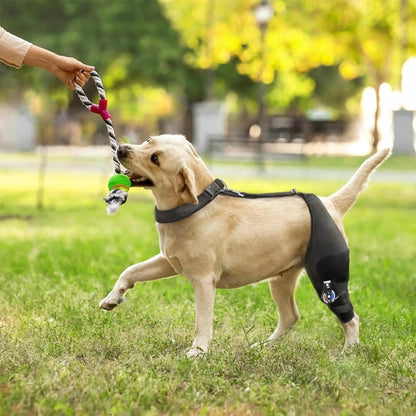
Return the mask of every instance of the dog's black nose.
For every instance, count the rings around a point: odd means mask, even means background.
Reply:
[[[125,158],[127,157],[129,153],[129,149],[127,145],[120,145],[117,150],[117,156],[120,158]]]

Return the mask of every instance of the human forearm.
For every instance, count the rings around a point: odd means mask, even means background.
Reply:
[[[74,58],[60,55],[48,50],[32,44],[6,31],[0,25],[0,61],[12,66],[19,68],[23,65],[28,65],[43,68],[53,73],[59,79],[72,89],[75,89],[75,82],[82,86],[87,82],[94,67],[82,63]]]
[[[54,74],[59,79],[69,86],[73,90],[75,87],[74,82],[76,82],[82,86],[83,86],[90,76],[89,74],[94,68],[79,61],[74,58],[58,55],[48,50],[39,47],[34,44],[29,50],[24,60],[24,64],[43,68],[48,70]]]
[[[8,32],[0,26],[0,60],[6,64],[12,66],[16,68],[20,68],[26,55],[32,44]]]
[[[23,61],[23,64],[42,68],[46,69],[53,73],[57,67],[58,55],[52,52],[42,48],[35,45],[32,45],[29,49]]]

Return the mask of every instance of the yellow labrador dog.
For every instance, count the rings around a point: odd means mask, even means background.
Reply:
[[[269,338],[270,342],[274,341],[294,325],[299,316],[294,294],[297,281],[305,265],[305,256],[311,233],[311,216],[305,203],[300,197],[266,198],[257,199],[231,198],[220,193],[202,208],[186,218],[173,222],[157,222],[160,244],[160,253],[150,259],[128,267],[120,276],[111,292],[100,303],[100,309],[112,310],[123,301],[126,293],[135,283],[159,279],[181,274],[187,277],[194,288],[196,308],[196,336],[187,355],[192,357],[208,350],[212,334],[214,296],[217,288],[236,288],[268,279],[271,294],[278,310],[279,321],[276,329]],[[191,144],[182,135],[162,135],[150,138],[141,145],[121,145],[118,150],[118,156],[122,164],[127,168],[133,185],[144,187],[152,191],[156,204],[156,211],[168,212],[182,206],[191,206],[199,202],[198,197],[213,183],[214,178]],[[357,199],[359,192],[365,188],[370,175],[390,154],[390,149],[384,149],[366,160],[346,185],[330,196],[320,198],[345,240],[342,217]],[[355,345],[359,339],[359,319],[355,313],[350,321],[342,324],[345,335],[345,346]]]

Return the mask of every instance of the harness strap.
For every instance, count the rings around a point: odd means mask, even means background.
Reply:
[[[286,197],[291,196],[298,195],[298,193],[295,188],[289,191],[270,193],[262,193],[256,194],[252,193],[248,193],[236,191],[226,188],[225,190],[220,193],[223,195],[234,197],[238,197],[246,199],[258,199],[267,198]]]
[[[160,210],[155,206],[155,220],[159,223],[171,223],[180,221],[192,215],[200,210],[213,200],[219,194],[226,196],[233,197],[250,199],[267,198],[284,197],[297,195],[297,191],[293,189],[287,192],[253,194],[235,191],[227,188],[226,184],[223,180],[216,178],[198,197],[198,204],[194,204],[188,203],[178,207],[168,210]]]
[[[198,197],[198,204],[194,204],[188,203],[184,205],[168,210],[160,210],[155,206],[155,218],[156,222],[161,223],[171,223],[179,221],[184,219],[192,215],[204,207],[210,202],[221,192],[226,188],[225,182],[220,179],[217,179],[209,185]]]

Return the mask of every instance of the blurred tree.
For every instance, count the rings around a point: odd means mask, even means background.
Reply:
[[[260,0],[125,0],[117,2],[110,0],[83,1],[79,0],[0,0],[0,21],[6,29],[31,41],[59,53],[73,56],[95,66],[104,78],[105,85],[112,95],[111,107],[119,110],[128,119],[135,114],[144,120],[169,114],[179,102],[189,113],[193,102],[212,97],[226,97],[230,91],[249,107],[256,103],[256,83],[261,81],[268,86],[268,105],[277,112],[296,105],[304,109],[311,103],[310,98],[318,96],[319,101],[341,108],[350,93],[354,92],[363,78],[378,91],[381,84],[386,81],[398,82],[401,64],[416,47],[416,33],[409,29],[416,24],[416,3],[408,0],[334,0],[330,2],[312,2],[308,0],[273,0],[274,15],[268,26],[263,50],[259,30],[254,19],[254,8]],[[43,71],[27,69],[18,73],[0,66],[1,78],[0,94],[11,96],[29,86],[39,92],[44,91],[48,105],[55,103],[79,105],[77,98],[55,79]],[[374,130],[373,146],[378,144],[378,129]],[[354,81],[346,88],[341,79]],[[336,77],[335,67],[343,78]],[[153,112],[146,110],[150,102]],[[319,87],[326,82],[327,88]],[[88,88],[95,89],[90,82]]]
[[[260,0],[160,0],[173,24],[190,50],[185,56],[186,61],[195,67],[203,69],[208,74],[206,86],[206,97],[210,98],[218,93],[218,85],[227,85],[228,79],[235,77],[234,70],[254,83],[262,81],[268,86],[268,107],[276,111],[282,111],[292,103],[311,96],[314,92],[315,80],[307,74],[310,69],[324,64],[326,68],[338,62],[339,54],[333,52],[338,49],[337,41],[332,34],[324,30],[313,30],[316,26],[310,25],[308,11],[307,0],[296,0],[289,2],[278,0],[271,1],[275,14],[269,23],[265,38],[264,50],[262,49],[261,35],[254,16],[254,9]],[[255,99],[255,90],[251,87],[249,91],[253,100]],[[216,90],[213,86],[213,72],[216,76]],[[219,69],[225,66],[231,70],[227,73]]]
[[[0,18],[3,26],[11,32],[41,46],[59,53],[76,57],[95,66],[103,77],[106,89],[114,91],[113,96],[115,100],[111,104],[113,109],[120,108],[125,115],[132,116],[132,110],[140,105],[140,98],[147,94],[149,95],[147,102],[155,102],[152,86],[163,96],[160,85],[182,98],[184,103],[200,100],[203,95],[202,71],[189,67],[182,58],[188,49],[181,44],[179,37],[166,18],[157,0],[114,1],[110,0],[84,1],[50,0],[0,0]],[[29,87],[58,96],[63,104],[71,99],[73,105],[79,106],[77,97],[71,92],[67,90],[55,79],[45,72],[29,68],[18,73],[2,68],[4,75],[1,89],[3,94],[15,94],[15,87],[22,89]],[[95,92],[93,83],[87,83],[88,94]],[[164,116],[167,106],[159,106]]]
[[[336,113],[337,118],[347,118],[348,113],[347,104],[349,99],[357,95],[362,89],[365,81],[363,77],[355,77],[347,80],[340,74],[339,65],[333,65],[331,66],[320,66],[312,69],[308,72],[309,77],[313,79],[315,87],[313,92],[314,100],[319,106],[325,107],[333,109]]]
[[[60,0],[2,0],[0,4],[0,15],[2,23],[7,29],[47,48],[63,54],[75,56],[85,61],[92,62],[98,68],[108,68],[121,54],[125,57],[123,65],[115,80],[119,83],[125,81],[130,77],[137,77],[145,82],[169,84],[178,79],[182,80],[186,76],[177,65],[185,51],[178,41],[178,36],[164,16],[157,0],[140,0],[116,2],[109,0],[102,0],[89,2]]]
[[[374,125],[372,147],[376,149],[380,139],[378,124],[380,109],[380,86],[385,82],[389,82],[396,86],[400,85],[401,67],[407,58],[416,52],[416,32],[409,29],[416,25],[416,3],[405,0],[362,0],[354,2],[347,0],[334,0],[330,2],[310,2],[301,0],[305,8],[304,9],[311,17],[308,29],[314,34],[324,30],[337,42],[334,55],[339,63],[340,74],[346,79],[351,79],[365,76],[367,85],[374,87],[376,94],[376,110],[374,116]]]
[[[261,54],[260,34],[254,19],[253,10],[259,0],[160,0],[173,24],[191,50],[186,56],[187,62],[210,73],[207,96],[212,95],[212,73],[221,65],[237,58],[236,70],[256,82],[261,81],[269,85],[268,102],[273,109],[285,107],[294,102],[305,102],[305,98],[315,95],[322,102],[336,104],[339,108],[341,97],[344,101],[362,85],[374,86],[377,96],[376,121],[379,116],[379,90],[382,83],[387,82],[399,85],[401,67],[406,58],[415,53],[416,45],[416,32],[409,29],[416,25],[416,3],[408,0],[334,0],[330,2],[312,2],[308,0],[272,1],[275,13],[266,33],[265,48]],[[377,147],[379,140],[378,126],[375,121],[373,148]],[[327,78],[327,90],[314,85],[318,80]],[[337,68],[342,78],[337,77],[332,68]],[[340,87],[343,93],[336,99]],[[320,68],[308,74],[309,69]],[[265,70],[261,71],[262,59]]]

